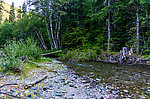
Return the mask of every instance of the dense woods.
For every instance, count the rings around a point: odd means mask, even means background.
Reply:
[[[118,51],[122,49],[122,47],[126,46],[129,48],[133,48],[137,53],[141,54],[145,54],[149,51],[150,43],[149,45],[150,39],[149,37],[150,33],[150,24],[149,20],[150,8],[150,4],[148,0],[125,0],[121,1],[115,0],[81,0],[83,1],[75,0],[30,0],[24,3],[21,12],[23,17],[16,21],[14,21],[15,16],[13,10],[14,3],[13,2],[10,11],[9,22],[4,22],[0,27],[0,33],[1,47],[9,39],[26,39],[27,37],[31,37],[38,41],[39,45],[45,50],[56,49],[66,49],[83,47],[84,48],[95,46],[97,46],[101,49],[111,51]],[[28,9],[28,12],[24,12]]]
[[[35,99],[56,99],[54,98],[67,99],[131,99],[149,99],[150,95],[150,52],[150,0],[26,0],[18,9],[13,1],[6,10],[5,1],[0,0],[0,80],[0,98],[5,99],[19,98],[20,99],[26,99],[30,98]]]
[[[6,18],[5,22],[0,24],[0,46],[3,50],[5,42],[7,41],[13,40],[17,41],[22,40],[26,40],[31,37],[37,44],[37,45],[43,49],[43,51],[56,50],[62,49],[63,50],[73,50],[77,49],[88,52],[90,49],[110,52],[120,52],[122,49],[122,47],[127,47],[128,49],[132,49],[135,54],[144,55],[150,55],[150,2],[147,0],[121,0],[123,1],[115,0],[57,0],[29,0],[23,4],[18,11],[19,14],[16,16],[14,12],[14,8],[15,4],[12,2],[9,13],[9,19]],[[1,0],[0,5],[0,16],[2,17],[3,4],[2,0]],[[14,20],[19,17],[21,19]]]

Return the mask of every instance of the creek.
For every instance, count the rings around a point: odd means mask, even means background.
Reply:
[[[86,77],[86,79],[91,79],[92,77],[93,81],[94,79],[93,86],[97,85],[101,86],[106,87],[109,89],[111,89],[111,93],[113,94],[117,94],[116,93],[120,96],[123,96],[128,95],[130,99],[132,97],[146,98],[150,98],[150,66],[136,65],[132,66],[128,65],[114,64],[105,63],[101,62],[89,62],[75,63],[75,62],[70,63],[64,62],[71,70],[75,71],[76,75],[77,75],[80,77]],[[119,92],[117,91],[115,90],[119,90]]]

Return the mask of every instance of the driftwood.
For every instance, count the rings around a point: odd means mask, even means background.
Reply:
[[[5,84],[1,86],[0,87],[1,88],[5,86],[14,85],[19,85],[15,83],[11,84]]]
[[[63,50],[58,50],[60,51],[50,52],[52,53],[40,54],[43,56],[54,54],[62,51]]]
[[[21,97],[16,96],[6,92],[1,92],[0,90],[0,94],[4,94],[8,96],[11,96],[12,97],[21,99]],[[4,97],[4,99],[5,99],[5,98]]]
[[[1,78],[8,75],[8,73],[6,74],[0,75],[0,79]]]
[[[24,89],[27,89],[39,83],[48,77],[49,76],[44,76],[43,78],[39,80],[29,84],[26,84],[24,87]]]

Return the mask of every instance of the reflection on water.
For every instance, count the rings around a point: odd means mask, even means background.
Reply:
[[[85,63],[67,63],[68,67],[76,72],[77,75],[82,76],[87,76],[88,78],[92,78],[98,81],[99,82],[95,84],[104,84],[108,86],[109,85],[113,88],[119,90],[121,91],[119,92],[126,91],[127,91],[129,95],[135,95],[139,96],[140,95],[146,96],[150,97],[150,67],[148,66],[143,66],[139,65],[133,66],[129,66],[117,64],[111,64],[99,62],[87,62]]]

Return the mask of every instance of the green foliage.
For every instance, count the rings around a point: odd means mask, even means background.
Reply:
[[[3,71],[12,70],[17,69],[15,68],[20,68],[20,65],[22,61],[21,62],[21,57],[26,55],[28,58],[29,59],[35,59],[39,58],[41,54],[41,49],[36,45],[38,44],[31,39],[29,38],[25,41],[22,40],[18,41],[14,40],[12,41],[8,41],[7,44],[4,45],[4,50],[3,48],[4,54],[1,59],[1,68]]]
[[[0,0],[0,25],[2,21],[2,17],[3,13],[2,14],[3,6],[3,2],[4,1]]]
[[[88,42],[86,36],[86,31],[88,30],[79,27],[75,27],[77,28],[67,29],[64,33],[64,34],[62,38],[63,40],[62,39],[62,44],[63,48],[75,48],[81,46],[79,47],[84,46],[86,46]]]
[[[97,47],[92,48],[94,49],[81,49],[83,50],[76,49],[72,51],[68,51],[66,54],[62,54],[61,56],[61,60],[64,60],[67,61],[65,60],[70,61],[92,61],[96,60],[97,55],[101,52],[101,51],[102,50]]]
[[[12,22],[15,20],[15,11],[14,6],[14,2],[12,2],[12,4],[10,8],[10,10],[9,21]]]

